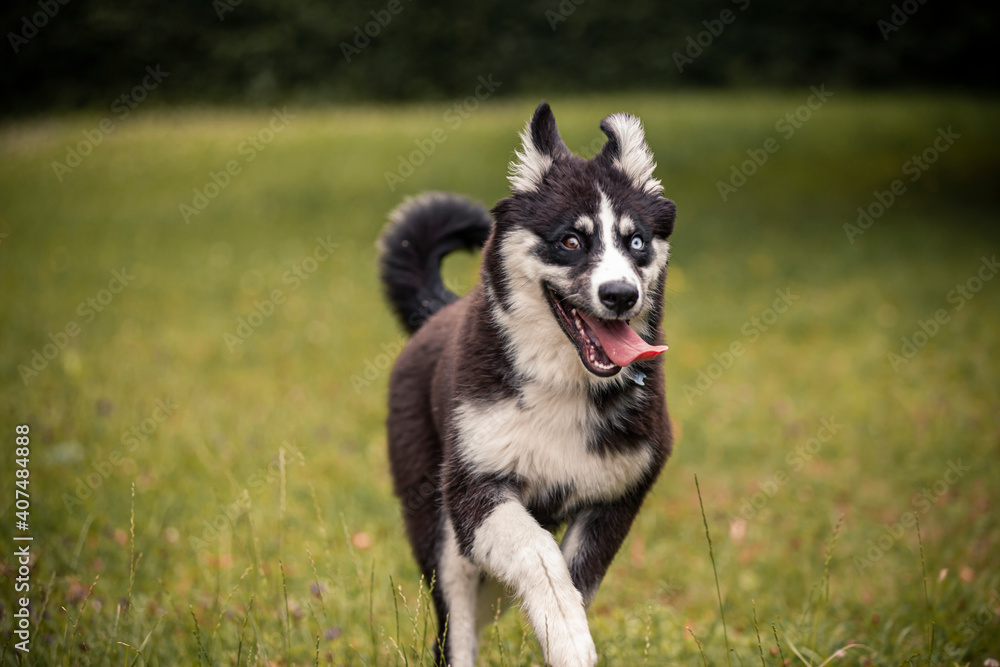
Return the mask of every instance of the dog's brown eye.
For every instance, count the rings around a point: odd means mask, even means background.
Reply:
[[[579,239],[576,235],[570,234],[562,239],[562,245],[566,248],[571,250],[575,250],[579,248],[581,244]]]

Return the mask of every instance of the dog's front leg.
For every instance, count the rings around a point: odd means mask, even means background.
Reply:
[[[593,666],[597,661],[596,649],[588,627],[583,598],[575,586],[558,545],[551,533],[541,527],[518,500],[515,490],[490,477],[481,477],[476,480],[464,479],[463,491],[478,498],[474,512],[454,512],[452,518],[459,541],[465,543],[474,562],[512,590],[520,600],[546,657],[546,662],[554,667]]]
[[[610,564],[625,538],[641,505],[644,493],[632,493],[616,501],[594,505],[582,510],[571,522],[564,536],[561,548],[573,582],[582,595],[586,605],[590,604]]]
[[[547,662],[554,667],[587,666],[597,664],[596,649],[589,630],[583,598],[575,586],[554,537],[537,523],[520,502],[511,500],[496,507],[477,529],[473,543],[472,557],[499,580],[512,588],[520,600],[544,652]]]

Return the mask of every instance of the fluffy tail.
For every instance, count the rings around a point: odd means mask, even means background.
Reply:
[[[388,301],[403,327],[412,334],[433,314],[459,297],[443,286],[440,272],[441,261],[447,254],[459,249],[473,250],[483,246],[490,232],[493,221],[483,206],[466,198],[451,194],[430,192],[406,200],[390,214],[390,222],[379,239],[380,275]]]

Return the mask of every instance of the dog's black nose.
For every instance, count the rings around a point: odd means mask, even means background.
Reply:
[[[627,311],[634,306],[638,298],[638,291],[632,284],[622,281],[616,281],[603,284],[598,288],[598,295],[601,302],[609,309],[613,311],[617,314],[621,314]]]

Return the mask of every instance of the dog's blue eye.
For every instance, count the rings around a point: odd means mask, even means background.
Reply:
[[[644,240],[639,236],[637,235],[632,237],[630,244],[631,248],[636,251],[644,249]]]

